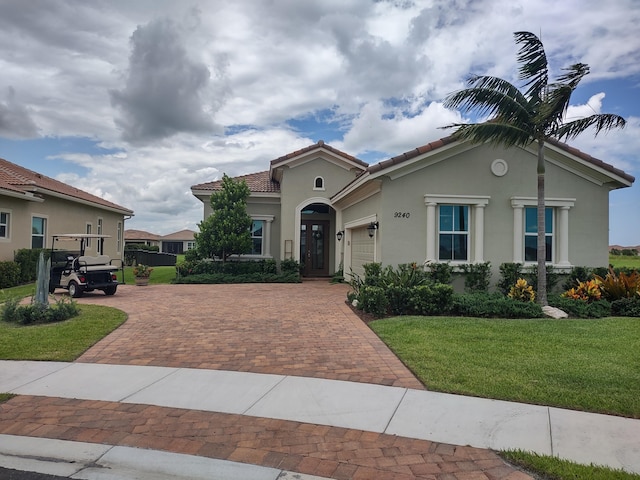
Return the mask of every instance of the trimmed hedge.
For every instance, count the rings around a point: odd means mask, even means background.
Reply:
[[[462,316],[489,318],[540,318],[545,317],[539,304],[529,302],[523,302],[514,300],[497,293],[490,294],[484,293],[475,293],[473,294],[455,294],[453,298],[453,303],[452,314]]]
[[[176,278],[172,283],[181,284],[223,284],[246,283],[300,283],[301,281],[299,274],[272,274],[254,273],[233,275],[221,273],[215,274],[197,274]]]
[[[55,305],[32,304],[26,305],[20,305],[21,299],[10,299],[4,303],[1,315],[2,321],[23,325],[42,324],[60,322],[79,315],[80,311],[76,302],[72,300],[59,299]]]
[[[19,285],[21,273],[19,264],[17,262],[9,261],[0,262],[0,288],[8,288],[13,287]]]

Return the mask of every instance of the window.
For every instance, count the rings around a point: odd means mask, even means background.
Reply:
[[[122,224],[123,223],[119,222],[117,224],[117,251],[119,252],[121,251],[122,241]]]
[[[434,194],[426,194],[424,197],[427,210],[426,239],[426,261],[436,262],[441,261],[467,262],[480,263],[484,262],[484,211],[490,200],[490,196]]]
[[[89,236],[92,232],[92,224],[88,223],[86,225],[86,234],[89,234]],[[85,244],[86,249],[91,248],[91,238],[87,238]]]
[[[7,212],[0,212],[0,238],[4,239],[8,239],[9,237],[9,226],[10,214]]]
[[[537,261],[537,207],[525,207],[525,229],[524,238],[525,262],[533,262]],[[552,262],[553,242],[553,208],[547,207],[545,210],[545,224],[546,262]]]
[[[103,219],[98,217],[97,222],[97,234],[101,235],[103,232]],[[97,239],[97,253],[101,255],[103,254],[104,243],[101,239]]]
[[[263,255],[263,243],[264,221],[262,220],[253,220],[251,230],[252,249],[251,252],[252,255]]]
[[[323,177],[316,177],[314,181],[314,190],[325,190]]]
[[[193,241],[188,241],[187,244],[187,250],[193,250],[195,247],[195,242]]]
[[[41,217],[32,217],[32,235],[31,248],[44,248],[46,244],[45,245],[46,231],[46,219]]]
[[[469,239],[469,205],[440,205],[439,210],[439,261],[468,261]]]

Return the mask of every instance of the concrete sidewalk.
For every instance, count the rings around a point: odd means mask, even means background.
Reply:
[[[521,449],[587,464],[598,464],[640,473],[640,420],[629,419],[539,406],[445,394],[397,387],[281,375],[180,368],[73,363],[2,361],[0,365],[0,391],[25,395],[113,402],[120,404],[149,405],[290,421],[356,430],[486,449]],[[93,445],[92,448],[104,448],[95,455],[128,455],[107,445]],[[278,478],[283,470],[260,470],[255,478]],[[244,474],[222,478],[254,478]],[[3,453],[10,440],[4,437]],[[166,464],[175,465],[177,461],[171,460]]]

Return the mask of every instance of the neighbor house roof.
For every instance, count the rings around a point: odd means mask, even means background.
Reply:
[[[271,161],[271,167],[272,169],[278,165],[317,149],[322,148],[330,152],[351,162],[355,163],[364,168],[368,168],[369,164],[355,157],[328,145],[323,140],[319,140],[318,142],[302,149],[292,152]]]
[[[109,201],[49,177],[25,168],[1,158],[0,159],[0,188],[24,194],[26,198],[31,195],[47,195],[64,198],[81,203],[87,203],[97,207],[118,212],[127,215],[133,215],[133,211]]]
[[[160,238],[164,241],[193,241],[196,232],[186,229],[163,236]]]
[[[131,229],[127,229],[124,233],[125,241],[138,240],[145,240],[158,241],[162,238],[160,236],[152,233],[140,230]]]

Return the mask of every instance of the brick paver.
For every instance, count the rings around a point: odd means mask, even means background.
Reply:
[[[86,295],[78,302],[114,306],[128,313],[128,322],[83,354],[79,362],[199,368],[292,375],[370,383],[418,389],[425,388],[344,302],[348,287],[319,281],[292,285],[180,285],[120,286],[116,296],[110,297],[99,293]],[[505,463],[492,451],[349,429],[262,418],[143,405],[28,396],[18,396],[0,405],[0,433],[155,449],[254,464],[336,479],[533,480],[530,476]]]
[[[93,347],[80,358],[80,362],[212,369],[313,377],[422,389],[422,385],[372,331],[356,316],[345,302],[348,286],[319,282],[307,282],[303,284],[181,285],[120,286],[115,297],[106,297],[101,292],[80,298],[78,303],[96,303],[117,307],[128,313],[129,318],[123,326]]]
[[[26,396],[19,396],[0,406],[0,433],[155,449],[266,466],[335,479],[442,480],[531,480],[530,476],[516,470],[489,450],[444,444],[364,431],[281,420],[134,404]]]

